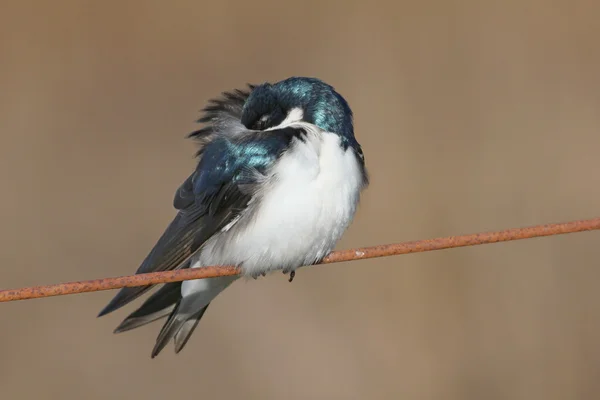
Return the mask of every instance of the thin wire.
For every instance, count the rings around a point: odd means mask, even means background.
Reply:
[[[560,223],[540,225],[523,228],[516,228],[499,231],[447,237],[383,245],[332,252],[319,264],[324,264],[405,254],[468,246],[487,244],[516,240],[594,230],[600,229],[600,217],[597,218]],[[212,278],[222,276],[230,276],[240,274],[239,268],[230,266],[212,266],[208,267],[149,273],[143,274],[56,284],[52,285],[20,288],[0,291],[0,302],[4,302],[46,297],[91,292],[129,287],[142,286],[194,279]]]

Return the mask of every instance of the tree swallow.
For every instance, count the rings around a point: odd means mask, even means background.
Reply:
[[[243,275],[256,278],[272,271],[281,270],[293,279],[297,267],[317,263],[330,253],[354,217],[361,191],[369,184],[362,150],[354,135],[352,112],[346,100],[329,85],[315,78],[293,77],[273,84],[249,85],[249,89],[223,93],[221,98],[211,100],[198,121],[205,126],[189,135],[200,143],[197,168],[176,191],[173,205],[179,212],[135,273],[141,273],[218,265],[234,265],[239,267]],[[240,276],[230,276],[165,284],[115,329],[116,333],[136,328],[163,317],[168,317],[157,338],[152,354],[153,359],[173,338],[176,353],[182,350],[213,299]],[[112,312],[130,302],[152,287],[122,288],[98,316]]]

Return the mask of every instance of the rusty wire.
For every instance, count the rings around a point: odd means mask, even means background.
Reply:
[[[552,224],[539,225],[523,228],[516,228],[499,231],[447,237],[383,245],[332,252],[319,264],[324,264],[429,251],[501,242],[600,229],[600,217],[590,219]],[[240,269],[230,266],[211,266],[208,267],[149,273],[135,275],[56,284],[52,285],[21,288],[0,291],[0,302],[4,302],[71,294],[91,292],[129,287],[142,286],[187,280],[209,278],[235,275],[240,273]]]

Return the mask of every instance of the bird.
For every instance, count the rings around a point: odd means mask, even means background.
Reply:
[[[122,321],[114,333],[125,332],[165,317],[166,321],[158,335],[150,357],[155,358],[170,341],[174,341],[175,353],[179,353],[185,346],[211,302],[224,290],[240,277],[258,278],[274,271],[282,271],[292,281],[299,267],[317,263],[330,253],[354,218],[362,192],[369,182],[363,151],[354,134],[353,114],[347,101],[330,85],[317,78],[295,76],[274,83],[248,84],[246,88],[223,92],[220,97],[209,100],[198,123],[202,126],[188,135],[199,144],[196,168],[176,191],[173,202],[177,214],[137,270],[135,274],[218,265],[232,265],[240,268],[240,275],[192,280],[165,284]],[[151,289],[150,286],[122,288],[97,316],[102,316],[117,310]]]

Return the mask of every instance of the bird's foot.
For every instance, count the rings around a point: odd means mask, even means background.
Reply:
[[[264,277],[266,276],[266,272],[262,272],[258,273],[255,273],[251,274],[251,276],[254,280],[259,279],[257,278],[261,276]]]
[[[292,282],[295,276],[295,270],[294,270],[290,268],[289,269],[285,268],[287,269],[283,269],[282,272],[284,275],[288,275],[289,273],[289,282]]]

